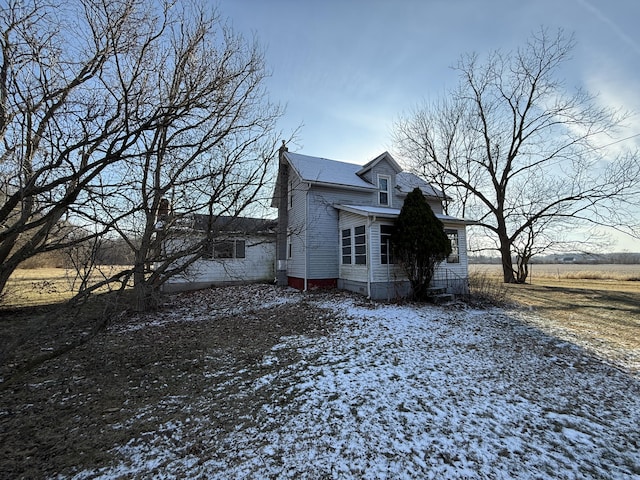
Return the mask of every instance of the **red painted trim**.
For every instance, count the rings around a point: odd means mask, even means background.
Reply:
[[[293,288],[295,288],[299,290],[303,290],[304,288],[304,279],[295,277],[288,277],[288,285]]]
[[[309,290],[320,289],[328,289],[337,288],[337,279],[328,278],[330,279],[307,279],[307,287]],[[288,277],[288,285],[299,290],[304,290],[304,279],[297,277]]]

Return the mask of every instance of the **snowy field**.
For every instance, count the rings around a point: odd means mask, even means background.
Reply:
[[[306,301],[324,315],[328,309],[338,321],[338,328],[323,336],[292,336],[284,338],[259,361],[269,373],[243,381],[241,372],[205,372],[211,380],[210,387],[187,398],[165,399],[180,404],[183,415],[173,419],[161,418],[155,428],[111,450],[118,463],[77,474],[74,478],[364,479],[640,479],[640,377],[635,369],[607,364],[582,348],[545,333],[514,311],[476,310],[461,306],[377,305],[349,295],[305,295]],[[264,399],[251,418],[238,418],[233,428],[220,428],[207,406],[209,399],[233,385],[230,404],[252,398]],[[207,302],[192,301],[186,306],[147,320],[145,328],[159,328],[168,322],[214,322],[217,314]],[[300,301],[304,294],[288,291],[279,299],[270,287],[260,286],[247,293],[249,300],[234,302],[233,310],[271,308],[276,304]],[[154,416],[153,405],[137,414],[139,418]]]

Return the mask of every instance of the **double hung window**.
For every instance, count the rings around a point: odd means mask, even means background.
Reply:
[[[365,226],[354,227],[354,237],[355,259],[355,264],[362,265],[366,265],[366,237]]]
[[[389,176],[383,175],[378,175],[378,197],[379,195],[378,201],[379,205],[384,206],[390,206],[390,186],[391,180]]]
[[[352,264],[352,252],[351,233],[351,229],[342,229],[342,264]]]
[[[447,263],[460,263],[459,245],[458,230],[445,230],[445,233],[449,239],[451,243],[451,254],[447,258]]]
[[[364,225],[351,228],[343,229],[341,232],[341,250],[342,264],[345,265],[353,264],[360,265],[365,265],[367,256],[366,245],[366,230]]]
[[[381,260],[381,264],[393,264],[394,262],[392,251],[391,241],[391,237],[393,230],[393,226],[389,225],[380,225],[380,244],[381,254],[380,258]]]

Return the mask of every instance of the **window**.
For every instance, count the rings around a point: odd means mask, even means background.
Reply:
[[[379,201],[379,205],[383,205],[386,206],[390,205],[390,176],[385,176],[379,175],[378,178]]]
[[[233,252],[234,246],[233,241],[219,241],[214,243],[213,248],[213,257],[220,259],[228,259],[233,258]]]
[[[291,181],[289,181],[287,192],[288,192],[288,199],[287,203],[288,205],[288,209],[291,209],[293,206],[293,182]]]
[[[351,239],[351,228],[342,230],[342,264],[352,264],[351,257],[352,252]]]
[[[452,251],[451,253],[447,258],[447,263],[460,263],[459,247],[458,240],[458,230],[444,230],[451,243],[451,247]]]
[[[391,247],[391,237],[394,227],[390,225],[380,225],[380,234],[381,264],[393,264],[394,260]]]
[[[287,239],[287,258],[290,259],[292,258],[292,245],[291,236],[288,236]]]
[[[342,264],[349,264],[366,265],[366,234],[365,225],[353,228],[353,237],[351,228],[343,229],[341,233],[342,241]]]
[[[240,259],[245,258],[246,252],[246,244],[244,240],[223,240],[221,241],[216,241],[208,244],[207,251],[204,258],[225,259]]]
[[[241,259],[245,258],[245,253],[246,245],[244,240],[236,240],[235,243],[235,258],[237,258]]]
[[[355,258],[355,264],[363,265],[366,264],[366,239],[365,226],[359,226],[354,228],[354,236]]]

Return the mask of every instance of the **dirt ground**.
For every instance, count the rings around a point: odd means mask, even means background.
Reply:
[[[209,291],[205,297],[216,321],[170,322],[145,329],[145,316],[125,315],[110,319],[106,329],[97,334],[92,340],[44,362],[26,373],[23,369],[35,358],[41,361],[59,352],[90,333],[99,321],[81,321],[69,314],[54,309],[3,312],[1,318],[0,443],[1,447],[0,478],[48,478],[58,476],[68,477],[85,468],[103,464],[110,454],[104,448],[141,435],[155,424],[156,417],[133,418],[133,413],[149,405],[155,405],[154,414],[165,418],[184,419],[188,414],[188,396],[215,381],[225,385],[210,400],[209,407],[220,431],[228,431],[237,427],[239,419],[255,418],[251,410],[261,408],[261,400],[240,395],[244,386],[268,372],[269,367],[259,363],[281,337],[293,335],[323,335],[331,329],[332,317],[303,303],[274,304],[271,308],[239,315],[238,297],[229,289]],[[202,300],[203,296],[186,293],[174,298],[173,315],[188,315],[191,298]],[[283,352],[275,369],[295,360],[292,352]],[[264,392],[270,396],[276,392]]]

